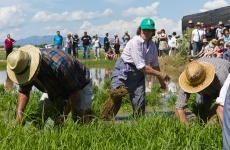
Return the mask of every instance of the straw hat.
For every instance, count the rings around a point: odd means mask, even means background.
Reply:
[[[188,23],[190,24],[193,24],[193,21],[191,20],[190,19]]]
[[[178,37],[177,42],[181,42],[182,41],[180,37],[179,39]]]
[[[188,37],[188,35],[186,34],[184,34],[184,37]]]
[[[217,45],[217,41],[218,42],[216,39],[212,39],[211,42],[212,44]]]
[[[180,38],[180,35],[176,35],[175,38]]]
[[[179,84],[182,89],[186,92],[191,93],[196,93],[201,91],[210,85],[214,79],[215,73],[215,69],[210,63],[204,62],[198,62],[194,61],[194,62],[189,63],[186,67],[183,73],[180,75],[179,80]]]
[[[217,40],[217,44],[219,44],[221,41],[224,42],[224,38],[222,37],[221,37]]]
[[[205,37],[203,40],[203,43],[208,43],[207,39]]]
[[[197,22],[196,26],[201,26],[201,23],[199,22]]]
[[[7,59],[7,72],[10,79],[15,83],[20,85],[24,85],[28,84],[33,81],[33,80],[36,76],[39,70],[40,63],[41,57],[41,53],[39,49],[31,45],[27,45],[22,47],[17,50],[10,53]]]
[[[128,33],[128,31],[125,31],[125,33]]]
[[[220,20],[218,25],[223,25],[223,22],[221,21]]]

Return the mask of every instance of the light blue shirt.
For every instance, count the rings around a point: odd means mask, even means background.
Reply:
[[[54,44],[58,46],[62,46],[63,38],[61,35],[55,35],[54,38]]]
[[[149,65],[153,67],[159,66],[158,58],[158,54],[156,46],[154,42],[150,39],[148,48],[147,49],[147,44],[141,36],[137,36],[137,35],[130,39],[127,44],[121,56],[124,61],[128,63],[134,64],[136,67],[136,68],[140,70],[141,69],[147,65]]]

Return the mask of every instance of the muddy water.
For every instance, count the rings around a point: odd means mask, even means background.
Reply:
[[[92,73],[93,79],[93,84],[98,85],[96,86],[102,87],[105,78],[110,78],[112,73],[112,69],[98,68],[91,68],[90,71]],[[17,85],[13,84],[11,80],[7,77],[7,74],[5,70],[1,71],[0,72],[0,84],[4,84],[8,89],[14,88],[12,87],[15,86],[17,87]],[[156,77],[148,75],[146,75],[146,92],[150,92],[151,87],[159,83]],[[179,77],[175,76],[171,76],[171,81],[167,83],[168,87],[168,91],[175,92],[177,91],[178,87],[177,78]]]

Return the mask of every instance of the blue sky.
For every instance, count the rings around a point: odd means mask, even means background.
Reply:
[[[123,35],[124,31],[128,30],[131,36],[135,35],[135,32],[140,23],[143,18],[150,17],[155,21],[156,29],[160,30],[161,28],[165,28],[167,33],[171,33],[174,31],[181,33],[181,19],[183,16],[199,12],[215,9],[221,7],[227,6],[230,4],[230,0],[187,0],[160,0],[156,1],[146,0],[86,0],[88,1],[80,0],[35,0],[14,0],[8,1],[4,0],[0,0],[0,38],[3,42],[9,32],[14,39],[20,39],[35,35],[54,35],[58,29],[61,31],[61,35],[65,36],[69,33],[76,33],[81,37],[86,30],[90,36],[96,34],[103,37],[106,32],[108,32],[110,37],[112,37],[114,33],[118,33],[119,37]]]

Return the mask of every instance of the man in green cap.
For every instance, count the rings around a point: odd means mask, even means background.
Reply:
[[[152,40],[152,38],[155,34],[155,24],[153,20],[149,18],[145,18],[147,19],[143,19],[137,31],[137,34],[131,39],[127,43],[121,56],[117,61],[114,68],[111,79],[111,89],[112,91],[122,88],[120,87],[125,87],[130,96],[130,100],[133,108],[133,114],[136,115],[144,114],[145,112],[146,101],[145,98],[145,74],[152,75],[157,77],[161,86],[161,88],[166,89],[166,85],[164,81],[170,80],[170,77],[164,73],[160,72],[160,68],[159,66],[157,49],[155,44]],[[114,113],[109,113],[109,115],[103,114],[104,119],[110,119],[117,114],[122,102],[122,96],[119,100],[116,97],[110,96],[114,101],[115,107],[110,107],[114,109],[109,109]],[[105,108],[103,109],[107,110],[110,108]],[[100,111],[104,113],[104,110]]]

